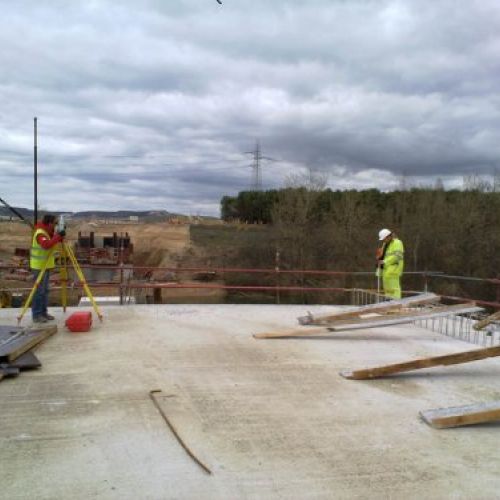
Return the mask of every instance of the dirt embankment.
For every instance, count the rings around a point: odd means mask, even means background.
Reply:
[[[119,236],[128,234],[134,247],[132,262],[136,267],[163,267],[172,268],[185,267],[188,262],[190,267],[207,265],[203,248],[192,244],[190,236],[190,224],[173,224],[166,222],[161,222],[110,224],[92,222],[68,221],[66,241],[71,245],[77,240],[79,231],[85,236],[93,231],[96,236],[110,236],[116,232]],[[31,243],[31,230],[28,225],[17,221],[0,223],[0,263],[11,264],[16,248],[30,249]],[[183,289],[163,289],[161,294],[164,302],[179,302],[199,299],[203,301],[205,296],[210,296],[209,300],[215,300],[214,295],[224,295],[220,290],[212,290],[191,288]],[[135,277],[140,280],[144,278],[162,282],[178,282],[186,286],[199,284],[196,273],[160,270],[149,273],[138,271]],[[14,281],[2,282],[3,286],[12,287],[26,287],[26,283]],[[143,290],[138,292],[138,302],[146,301],[146,297],[151,290]],[[193,257],[200,259],[198,263],[193,262]]]
[[[129,233],[134,247],[134,264],[139,265],[166,266],[173,265],[189,246],[190,242],[188,225],[172,225],[165,222],[159,223],[135,224],[100,224],[93,222],[87,222],[69,221],[67,229],[66,241],[71,244],[77,239],[79,231],[86,235],[92,231],[97,235],[111,236],[114,232],[120,234]],[[20,222],[2,222],[0,226],[0,259],[10,259],[17,247],[28,249],[31,245],[31,230],[27,225]]]

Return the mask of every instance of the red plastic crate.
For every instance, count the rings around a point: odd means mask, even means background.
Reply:
[[[75,312],[68,317],[65,324],[68,329],[73,332],[86,332],[90,330],[92,326],[92,316],[91,312]]]

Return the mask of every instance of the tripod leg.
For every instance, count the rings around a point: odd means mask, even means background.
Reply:
[[[45,274],[50,257],[51,257],[55,247],[53,247],[50,251],[48,255],[47,259],[33,286],[27,299],[23,306],[21,312],[17,318],[18,325],[20,323],[28,307],[30,306],[35,293],[39,286]]]
[[[62,261],[60,270],[61,280],[61,301],[64,313],[66,312],[67,304],[67,285],[68,281],[67,262],[67,258],[68,258],[65,245],[61,245],[62,253],[61,251]]]
[[[79,279],[83,286],[85,292],[92,304],[95,312],[97,315],[100,321],[102,321],[103,317],[96,303],[89,287],[86,281],[85,277],[75,256],[71,248],[65,242],[64,244],[65,249],[73,265],[75,271]]]

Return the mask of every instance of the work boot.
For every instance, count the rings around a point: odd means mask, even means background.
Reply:
[[[49,321],[51,321],[55,319],[55,317],[47,313],[44,313],[43,316],[45,318]]]
[[[36,316],[38,317],[33,318],[33,323],[40,324],[40,323],[44,323],[48,322],[48,319],[44,316]]]

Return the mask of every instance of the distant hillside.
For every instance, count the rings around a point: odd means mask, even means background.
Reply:
[[[16,210],[24,217],[29,220],[33,219],[33,210],[17,207],[12,207]],[[13,216],[11,217],[16,218],[16,216],[8,209],[2,205],[0,205],[0,216],[4,217],[9,216],[7,217]]]
[[[66,214],[70,214],[73,219],[87,219],[91,218],[110,219],[114,218],[119,219],[129,218],[131,216],[137,216],[141,218],[169,217],[177,215],[164,210],[134,211],[125,210],[115,211],[94,211],[89,211],[74,212],[60,211],[51,211],[51,213],[58,215],[62,213]],[[19,207],[12,207],[16,210],[28,220],[33,220],[33,210]],[[15,216],[9,209],[4,206],[0,206],[0,216]]]
[[[91,210],[89,211],[84,211],[71,213],[72,218],[96,218],[105,219],[116,218],[121,219],[128,218],[131,216],[136,216],[141,218],[148,217],[164,217],[173,216],[174,214],[164,210],[135,211],[124,210],[114,211],[103,211],[97,210],[93,211]]]
[[[113,211],[89,210],[87,211],[72,212],[64,211],[50,211],[56,215],[63,214],[69,214],[74,219],[129,219],[131,215],[138,217],[142,220],[151,221],[155,221],[167,219],[175,217],[188,217],[188,216],[163,210],[151,210],[141,211],[123,210]],[[16,210],[29,221],[33,221],[33,210],[19,207],[12,207]],[[0,204],[0,217],[8,217],[17,218],[8,208]],[[218,218],[210,216],[202,216],[197,216],[198,219],[207,220],[218,220]]]

